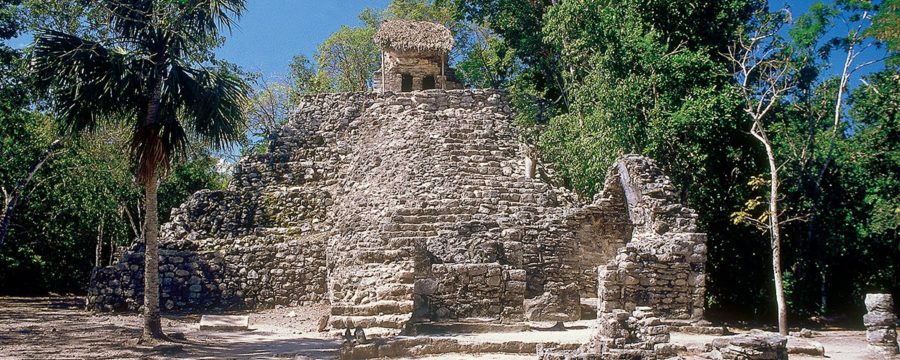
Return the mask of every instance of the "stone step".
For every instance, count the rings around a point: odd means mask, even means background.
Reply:
[[[329,317],[329,326],[334,329],[346,329],[348,326],[353,328],[357,327],[368,328],[387,328],[400,330],[405,328],[406,324],[410,321],[411,313],[405,314],[391,314],[381,315],[359,316],[333,315]]]
[[[386,314],[404,314],[412,312],[414,304],[412,300],[400,301],[395,301],[383,300],[367,304],[348,306],[350,305],[333,305],[331,308],[331,314],[338,316],[374,316]]]
[[[597,319],[597,311],[599,304],[599,298],[582,298],[580,303],[581,305],[581,319],[584,320]]]
[[[400,334],[404,329],[389,328],[377,327],[368,327],[363,331],[366,335],[367,339],[384,338],[396,336]],[[345,334],[345,329],[332,328],[328,333],[332,338],[342,338]]]
[[[419,322],[411,325],[408,335],[447,334],[482,333],[510,333],[528,331],[532,328],[526,323],[508,324],[497,323],[493,318],[493,322],[479,321],[463,321]]]
[[[382,263],[393,260],[409,258],[412,249],[357,249],[350,251],[350,256],[355,258],[359,261],[365,263]]]
[[[366,344],[342,347],[340,358],[345,359],[405,358],[416,358],[441,354],[464,354],[479,355],[496,354],[526,354],[534,356],[539,348],[553,348],[559,350],[575,350],[581,345],[577,343],[561,343],[553,341],[518,341],[488,342],[466,341],[457,338],[442,336],[432,336],[410,337],[403,336],[392,338],[390,342],[377,341]]]
[[[400,298],[398,299],[403,300],[411,298],[414,290],[414,276],[410,276],[407,282],[399,282],[380,285],[375,291],[378,298],[383,299]]]

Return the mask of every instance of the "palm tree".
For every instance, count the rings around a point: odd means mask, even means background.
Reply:
[[[160,178],[165,175],[171,161],[184,153],[189,140],[201,141],[217,149],[224,148],[241,134],[242,120],[241,112],[248,88],[238,75],[211,59],[210,51],[220,40],[220,28],[229,30],[244,9],[244,0],[98,0],[92,6],[103,20],[101,29],[92,29],[100,40],[91,40],[59,31],[43,30],[36,35],[32,58],[32,67],[39,84],[49,89],[54,107],[67,132],[93,131],[104,121],[123,119],[133,130],[130,148],[135,166],[135,179],[145,190],[144,242],[145,246],[144,322],[141,342],[154,342],[165,338],[160,322],[159,303],[157,191]]]

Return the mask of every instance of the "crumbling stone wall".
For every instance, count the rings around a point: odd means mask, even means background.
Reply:
[[[598,319],[597,330],[588,342],[573,351],[563,351],[550,348],[543,348],[538,350],[538,358],[542,360],[577,360],[610,359],[642,359],[646,360],[665,359],[675,355],[680,348],[678,345],[669,343],[670,337],[670,328],[648,308],[642,307],[630,313],[620,309],[602,313]]]
[[[705,288],[706,234],[698,233],[696,222],[696,213],[679,202],[674,187],[669,180],[651,160],[638,156],[630,155],[619,159],[607,175],[606,189],[614,189],[620,184],[625,196],[632,229],[631,240],[624,246],[618,249],[615,258],[598,268],[598,297],[600,301],[598,308],[599,313],[620,309],[632,311],[639,306],[649,306],[665,318],[700,319],[703,315]]]
[[[898,340],[896,330],[896,317],[893,307],[893,299],[891,294],[866,294],[865,300],[865,304],[867,311],[863,318],[863,322],[866,328],[866,336],[869,349],[877,356],[885,358],[894,358],[898,353]]]
[[[287,124],[276,133],[266,153],[247,157],[235,165],[233,181],[226,191],[200,191],[174,212],[172,221],[162,227],[163,307],[170,310],[264,307],[322,302],[331,303],[331,325],[402,329],[411,321],[463,320],[475,317],[509,322],[523,320],[579,320],[581,298],[600,295],[607,308],[652,305],[666,315],[695,316],[703,290],[704,237],[696,232],[693,212],[679,204],[669,181],[649,159],[626,155],[610,169],[604,191],[589,205],[534,173],[534,155],[523,145],[502,92],[490,90],[432,91],[395,94],[354,93],[316,95],[303,98]],[[100,309],[136,308],[141,300],[140,245],[124,255],[119,264],[96,271],[89,295],[90,306]],[[552,174],[552,169],[540,164],[537,173]]]

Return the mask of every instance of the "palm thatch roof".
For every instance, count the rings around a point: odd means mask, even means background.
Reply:
[[[454,39],[450,30],[443,25],[436,23],[425,21],[393,20],[389,20],[382,23],[374,38],[376,43],[384,49],[391,49],[402,52],[443,53],[448,53],[452,48],[454,44]]]

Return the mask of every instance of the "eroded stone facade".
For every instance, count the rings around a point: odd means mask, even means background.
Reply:
[[[403,330],[410,322],[481,319],[507,322],[526,320],[573,320],[581,318],[580,299],[599,297],[601,312],[649,305],[662,317],[688,319],[701,317],[704,291],[705,236],[697,232],[694,212],[678,203],[673,185],[649,159],[633,155],[623,156],[609,170],[604,191],[587,204],[551,182],[552,169],[539,165],[534,173],[530,168],[534,156],[522,142],[503,92],[488,90],[434,90],[408,93],[363,93],[314,95],[302,99],[265,154],[251,156],[237,163],[232,183],[226,191],[199,191],[173,213],[173,221],[162,226],[161,303],[166,310],[196,310],[254,308],[315,303],[331,303],[331,326],[342,328],[349,325]],[[136,309],[141,301],[142,254],[139,246],[125,253],[117,265],[96,270],[89,293],[89,305],[97,310]]]

